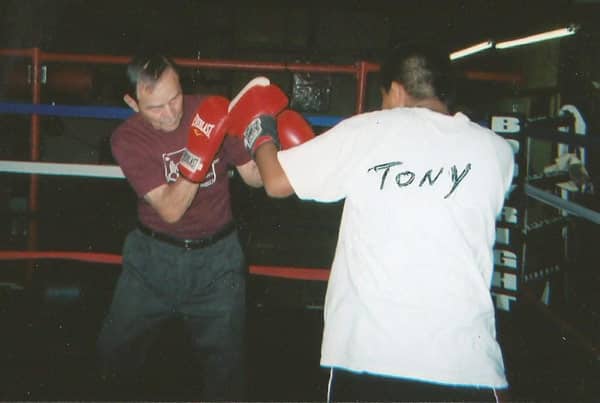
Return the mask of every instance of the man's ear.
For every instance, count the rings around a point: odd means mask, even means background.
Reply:
[[[139,109],[138,104],[135,99],[128,94],[125,94],[123,97],[124,102],[133,110],[136,112],[139,112]]]
[[[389,90],[390,97],[394,107],[403,107],[407,106],[408,99],[407,98],[408,94],[402,84],[396,81],[392,81],[390,87],[390,92]]]

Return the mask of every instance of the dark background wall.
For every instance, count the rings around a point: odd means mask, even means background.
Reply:
[[[420,41],[437,42],[451,47],[461,47],[482,38],[508,36],[527,31],[536,32],[541,29],[583,19],[589,20],[598,9],[598,1],[549,0],[543,1],[490,0],[404,1],[374,0],[367,1],[347,0],[308,0],[300,2],[265,0],[246,1],[224,0],[175,0],[171,1],[141,0],[95,2],[84,0],[5,0],[0,7],[3,18],[1,47],[24,47],[37,46],[53,51],[92,52],[128,55],[144,42],[181,57],[196,57],[199,51],[203,57],[248,58],[305,58],[313,61],[352,60],[373,57],[392,44]]]
[[[253,1],[217,0],[142,0],[92,2],[88,0],[4,0],[0,5],[0,48],[21,48],[38,47],[49,52],[92,53],[130,56],[141,48],[154,48],[175,57],[213,59],[257,60],[282,62],[353,63],[359,60],[378,61],[388,47],[412,43],[431,43],[451,51],[488,39],[500,40],[539,32],[574,23],[581,25],[580,43],[596,42],[600,25],[600,2],[596,0],[533,0],[525,2],[514,0],[431,0],[409,1],[375,0],[322,0],[290,1],[258,0]],[[502,72],[521,72],[532,69],[526,60],[537,54],[529,52],[496,54],[490,51],[485,55],[460,62],[460,68]],[[234,91],[238,80],[227,71],[195,71],[189,82],[191,90]],[[557,69],[559,62],[585,71],[599,70],[597,60],[584,60],[598,48],[582,49],[580,45],[574,52],[578,56],[569,60],[553,59],[534,67],[535,75],[544,76],[544,69]],[[122,70],[101,72],[106,78],[99,79],[94,98],[103,97],[120,102],[120,90],[111,91],[121,85]],[[353,102],[339,104],[341,99],[351,99],[353,95],[353,81],[336,78],[335,86],[337,93],[330,112],[336,114],[352,113]],[[481,90],[477,87],[467,88],[478,96],[497,97],[508,89],[489,86]],[[377,107],[377,89],[369,91],[369,108]],[[284,86],[290,86],[290,76],[274,76]]]

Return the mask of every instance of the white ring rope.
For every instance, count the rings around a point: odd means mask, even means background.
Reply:
[[[569,213],[580,217],[597,224],[600,224],[600,213],[575,203],[568,201],[551,193],[528,184],[525,184],[525,193],[529,196],[548,205],[564,210]]]
[[[125,177],[119,166],[113,165],[84,164],[62,163],[35,162],[13,161],[5,161],[0,160],[0,172],[9,173],[34,174],[55,175],[92,177],[125,179]]]
[[[119,166],[113,165],[83,164],[61,163],[37,162],[12,161],[0,160],[0,173],[42,174],[47,175],[58,175],[109,178],[124,179],[124,175]],[[565,200],[550,193],[528,184],[526,184],[524,190],[527,195],[553,207],[559,208],[580,217],[597,224],[600,224],[600,213],[599,213],[575,203]]]

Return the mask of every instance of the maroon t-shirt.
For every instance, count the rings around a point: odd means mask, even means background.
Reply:
[[[162,220],[158,213],[142,198],[150,191],[161,185],[174,182],[178,177],[178,163],[187,143],[188,129],[196,109],[203,97],[186,95],[183,102],[184,114],[179,127],[171,132],[157,131],[138,114],[131,116],[116,129],[111,138],[112,153],[138,197],[138,217],[141,223],[157,231],[182,239],[193,239],[205,237],[214,233],[232,220],[230,198],[228,169],[232,166],[241,166],[251,159],[240,138],[226,135],[223,144],[213,160],[212,166],[202,183],[190,207],[177,223],[170,224]]]

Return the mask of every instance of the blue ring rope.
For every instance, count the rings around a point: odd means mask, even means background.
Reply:
[[[131,109],[120,107],[80,106],[41,104],[9,103],[4,103],[0,102],[0,113],[9,114],[33,114],[55,116],[92,118],[103,119],[126,119],[134,113]],[[576,136],[565,134],[554,129],[532,127],[524,129],[528,136],[541,139],[575,145],[584,145],[597,146],[600,142],[600,138],[593,136]],[[332,127],[344,119],[344,117],[305,114],[304,117],[308,120],[311,125],[319,127]]]
[[[126,119],[134,113],[131,109],[120,107],[84,106],[74,106],[64,105],[42,104],[6,103],[0,103],[0,113],[7,114],[32,114],[67,117],[76,117],[106,119]],[[343,117],[328,116],[320,115],[304,115],[307,120],[314,126],[325,127],[330,127],[335,125],[341,121]]]

